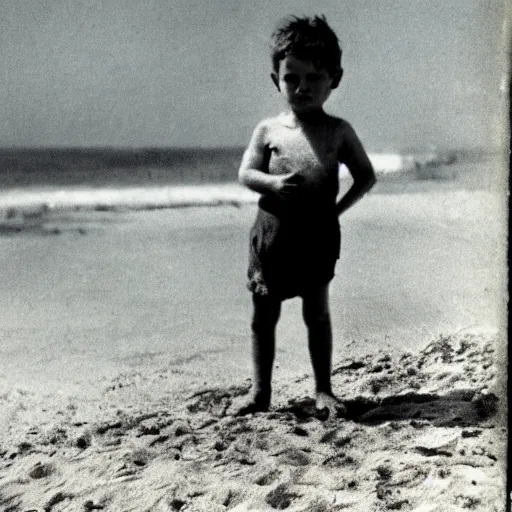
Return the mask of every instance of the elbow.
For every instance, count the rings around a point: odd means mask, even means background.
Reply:
[[[245,185],[247,177],[247,174],[244,169],[241,168],[238,172],[238,183],[240,183],[240,185]]]
[[[365,186],[366,192],[368,192],[373,188],[377,181],[377,179],[374,171],[372,168],[370,172],[369,172],[365,181]]]
[[[355,184],[361,190],[362,194],[365,194],[369,192],[373,187],[376,183],[376,177],[374,173],[370,174],[372,175],[369,175],[363,179],[358,180]]]
[[[368,191],[372,189],[377,182],[377,179],[375,173],[372,173],[372,174],[368,182]]]
[[[246,170],[241,168],[238,173],[238,180],[239,184],[246,186],[247,186],[247,174]]]

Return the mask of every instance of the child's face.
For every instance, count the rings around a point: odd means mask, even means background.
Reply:
[[[332,89],[336,87],[339,81],[339,77],[334,77],[326,70],[322,68],[317,68],[314,63],[309,60],[304,60],[292,55],[288,55],[280,62],[278,74],[273,73],[272,78],[275,84],[291,108],[296,113],[307,113],[321,110],[323,105],[328,98]]]

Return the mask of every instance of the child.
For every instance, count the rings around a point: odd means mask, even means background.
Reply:
[[[274,33],[272,38],[273,82],[289,107],[289,111],[263,121],[258,125],[244,154],[239,173],[239,182],[260,194],[258,213],[250,234],[249,281],[248,286],[253,295],[252,331],[254,375],[252,399],[238,414],[268,411],[271,398],[271,377],[275,351],[275,330],[283,300],[300,295],[303,302],[302,314],[308,331],[308,340],[316,387],[316,408],[331,413],[343,414],[344,407],[333,394],[331,387],[332,336],[328,299],[328,288],[340,250],[340,234],[338,217],[366,193],[375,184],[375,176],[370,162],[353,128],[343,120],[324,113],[323,104],[342,79],[341,52],[336,36],[323,17],[286,20]],[[347,194],[337,203],[340,162],[348,167],[354,182]]]

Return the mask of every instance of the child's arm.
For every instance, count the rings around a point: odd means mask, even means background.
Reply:
[[[354,204],[375,185],[376,179],[373,167],[359,138],[351,126],[346,124],[343,130],[343,137],[339,160],[346,165],[354,181],[353,185],[337,204],[337,212],[339,216]]]
[[[240,183],[254,191],[263,194],[275,194],[281,197],[286,197],[291,193],[295,193],[298,189],[299,185],[289,180],[295,173],[291,173],[280,175],[270,175],[268,172],[268,166],[270,158],[270,149],[266,141],[267,127],[265,122],[261,122],[256,128],[253,134],[250,142],[243,156],[238,175]]]

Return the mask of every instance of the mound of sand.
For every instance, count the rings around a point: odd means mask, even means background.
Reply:
[[[5,419],[0,440],[0,509],[6,511],[182,511],[334,511],[341,510],[360,511],[395,510],[422,512],[470,510],[490,512],[502,510],[505,488],[505,453],[506,433],[500,412],[505,404],[496,395],[495,337],[469,334],[453,337],[439,337],[419,353],[396,356],[382,353],[341,361],[335,366],[333,380],[335,393],[347,404],[347,417],[335,419],[315,410],[313,400],[307,396],[312,388],[312,378],[307,375],[292,382],[275,382],[275,404],[270,412],[238,418],[233,414],[250,392],[249,380],[225,389],[198,386],[185,396],[168,396],[165,383],[173,377],[173,370],[164,368],[145,375],[122,375],[107,385],[101,400],[92,404],[49,397],[41,402],[28,395],[6,390],[0,397]]]

